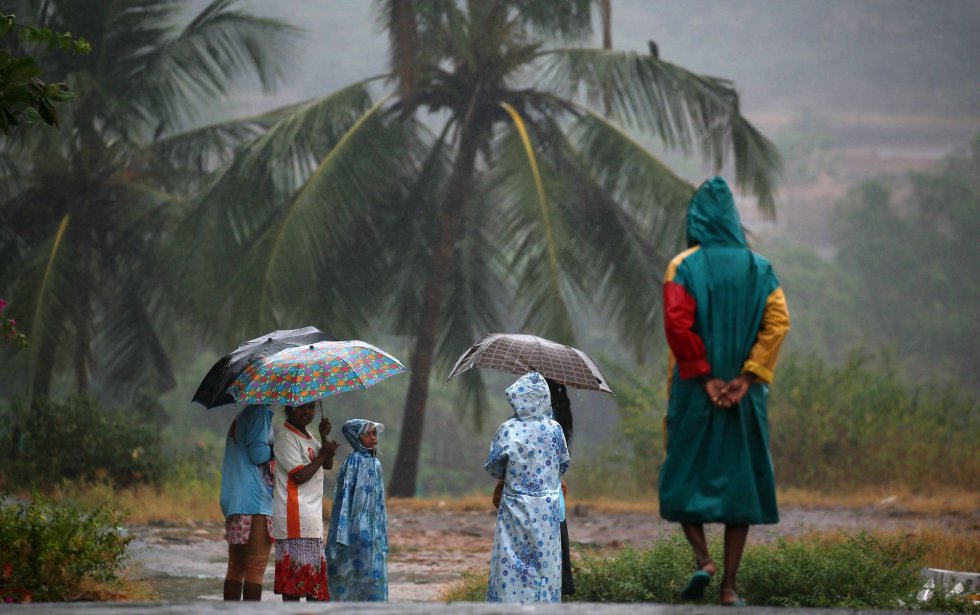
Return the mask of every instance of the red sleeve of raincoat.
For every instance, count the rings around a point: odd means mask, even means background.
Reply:
[[[668,344],[677,362],[680,378],[686,380],[710,375],[711,371],[703,341],[698,334],[693,331],[695,321],[696,305],[694,297],[679,283],[669,280],[664,283],[663,299],[665,332]]]

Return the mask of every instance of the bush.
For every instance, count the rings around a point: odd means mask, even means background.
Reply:
[[[842,540],[826,540],[816,537],[791,541],[785,540],[747,547],[739,573],[739,591],[749,604],[757,606],[879,609],[918,608],[980,613],[980,608],[966,600],[943,593],[927,602],[919,602],[915,595],[924,583],[918,573],[924,547],[909,536],[880,537],[862,533]],[[682,535],[673,534],[662,538],[649,549],[639,551],[627,548],[609,558],[586,556],[573,564],[577,592],[565,600],[592,602],[651,602],[671,604],[680,602],[679,594],[693,570],[693,554]],[[486,576],[467,576],[443,597],[449,600],[480,601],[485,600],[487,581]],[[719,569],[705,599],[709,604],[717,601],[717,590],[723,571],[721,557],[715,557]],[[721,555],[721,545],[714,540],[711,545],[712,553]]]
[[[0,423],[0,449],[6,452],[7,459],[0,466],[0,482],[9,487],[51,486],[65,480],[80,481],[107,480],[121,486],[158,480],[164,468],[160,430],[155,426],[137,418],[132,411],[125,409],[104,410],[90,396],[76,395],[62,401],[38,399],[28,408],[21,404],[13,404],[6,419]]]
[[[939,486],[970,490],[980,489],[980,468],[975,455],[976,442],[980,439],[980,405],[976,396],[952,386],[910,384],[902,375],[887,355],[876,361],[856,352],[842,365],[833,365],[816,356],[790,356],[780,363],[771,391],[768,406],[772,455],[778,486],[837,492],[872,486],[908,485],[916,491],[928,491]],[[616,383],[620,433],[633,457],[630,475],[638,492],[651,492],[663,461],[663,420],[666,402],[661,379],[630,376]],[[595,475],[608,476],[612,461],[601,459]]]
[[[875,365],[865,356],[855,353],[843,365],[833,366],[817,358],[790,357],[780,366],[769,402],[771,446],[779,486],[836,490],[874,485],[907,484],[920,491],[939,486],[953,486],[970,490],[980,489],[980,467],[975,458],[976,443],[980,437],[980,414],[976,397],[951,387],[911,385],[902,377],[887,355]]]
[[[671,535],[661,538],[651,549],[636,551],[628,547],[613,557],[607,558],[585,556],[579,565],[573,567],[577,592],[571,598],[576,601],[597,602],[653,602],[671,604],[679,602],[679,594],[692,571],[693,559],[691,549],[681,535]]]
[[[923,547],[914,543],[909,536],[880,538],[862,532],[841,542],[828,542],[814,537],[792,542],[784,539],[747,550],[739,576],[740,591],[750,604],[791,607],[871,609],[897,608],[899,600],[906,601],[924,584],[919,575]]]
[[[32,502],[0,507],[0,544],[4,545],[0,559],[0,598],[4,601],[58,601],[76,598],[83,583],[117,584],[118,572],[126,557],[126,548],[131,539],[120,532],[121,515],[110,507],[101,507],[90,513],[83,513],[73,508],[53,505],[36,493]]]

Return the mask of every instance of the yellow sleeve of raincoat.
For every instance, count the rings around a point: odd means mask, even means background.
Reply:
[[[768,297],[756,341],[751,350],[748,360],[744,363],[742,371],[752,373],[760,380],[767,383],[771,383],[781,346],[790,328],[790,319],[785,296],[781,287],[777,287]]]

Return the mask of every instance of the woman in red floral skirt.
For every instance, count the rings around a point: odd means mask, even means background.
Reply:
[[[309,601],[328,601],[329,597],[327,582],[327,568],[324,556],[322,511],[323,491],[323,469],[331,469],[338,442],[325,440],[331,429],[329,419],[322,418],[318,427],[321,443],[306,429],[315,417],[315,401],[296,407],[286,406],[286,420],[275,441],[275,491],[273,520],[275,543],[275,593],[282,595],[284,601],[297,601],[304,596]]]

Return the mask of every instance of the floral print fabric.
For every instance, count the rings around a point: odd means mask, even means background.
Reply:
[[[342,433],[354,449],[342,465],[336,483],[327,545],[330,593],[335,601],[388,601],[387,569],[388,542],[386,510],[382,467],[374,452],[363,446],[359,439],[368,427],[374,425],[379,435],[385,429],[383,425],[360,419],[351,419],[342,427]]]
[[[320,342],[307,346],[286,349],[250,364],[227,390],[239,404],[270,404],[275,403],[296,406],[328,396],[352,390],[367,388],[389,377],[407,370],[398,360],[366,342],[354,341]]]
[[[550,395],[544,378],[534,371],[522,377],[505,391],[516,415],[501,425],[491,443],[491,448],[484,467],[492,477],[504,480],[504,489],[499,508],[489,574],[487,600],[491,602],[559,602],[561,593],[560,478],[569,467],[570,457],[561,427],[551,417]]]
[[[226,517],[225,538],[229,545],[244,545],[249,543],[251,528],[253,517],[259,517],[264,520],[266,525],[270,542],[274,541],[272,523],[272,517],[265,515],[249,515],[233,514]]]
[[[318,538],[299,538],[297,539],[280,539],[275,542],[275,572],[274,593],[284,595],[305,597],[309,600],[326,601],[330,599],[327,578],[327,567],[324,555],[323,540]]]

